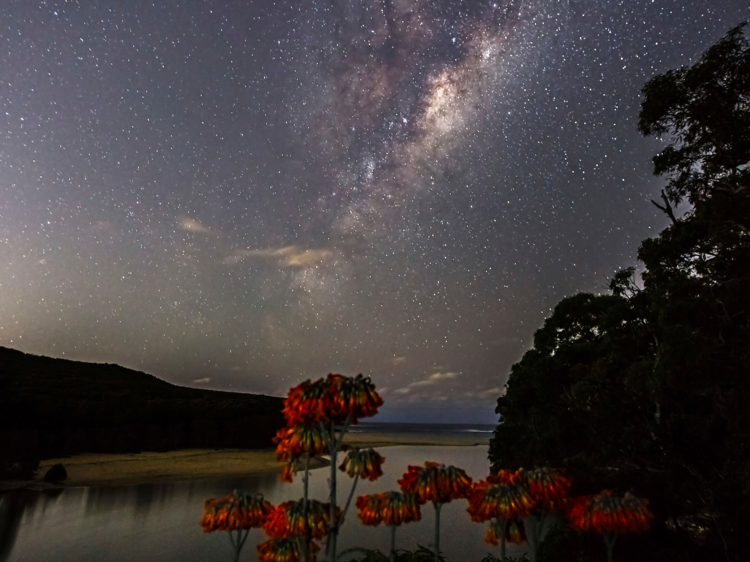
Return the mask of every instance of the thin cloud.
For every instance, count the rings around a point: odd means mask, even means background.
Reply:
[[[304,249],[294,245],[275,248],[253,249],[235,249],[233,253],[222,260],[222,264],[233,265],[248,260],[266,260],[277,261],[278,265],[282,267],[304,267],[316,263],[327,261],[333,258],[333,252],[326,249]]]
[[[409,385],[409,387],[415,388],[419,387],[430,386],[436,383],[435,382],[435,381],[427,379],[428,380],[423,380],[414,382]]]
[[[408,386],[412,388],[431,386],[444,381],[448,381],[456,379],[460,373],[447,371],[440,371],[432,374],[427,378],[419,381],[411,382]]]
[[[505,387],[496,387],[477,392],[476,396],[481,399],[495,399],[505,394]]]
[[[446,380],[451,380],[456,378],[460,374],[457,372],[438,372],[431,374],[428,380],[435,382]]]
[[[212,230],[195,219],[188,216],[180,217],[178,225],[180,229],[195,234],[199,234],[211,236],[216,236],[217,234]]]
[[[206,384],[210,382],[211,380],[211,378],[210,377],[207,377],[203,378],[195,379],[191,382],[193,382],[193,384]]]

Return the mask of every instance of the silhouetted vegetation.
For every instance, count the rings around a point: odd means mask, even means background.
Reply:
[[[184,448],[259,448],[272,446],[271,439],[284,422],[281,412],[282,398],[178,387],[147,374],[110,364],[96,364],[36,356],[0,347],[0,463],[4,472],[38,458],[51,458],[86,452],[121,453],[145,451],[163,451]]]
[[[534,338],[534,347],[512,369],[505,395],[498,400],[497,412],[503,417],[490,446],[493,469],[535,465],[563,466],[574,479],[577,494],[605,488],[632,489],[649,498],[656,517],[654,531],[637,550],[639,559],[750,560],[750,543],[746,540],[750,516],[750,238],[750,46],[739,25],[705,53],[697,64],[655,77],[645,85],[639,128],[643,135],[665,137],[672,142],[654,158],[655,173],[669,178],[660,203],[653,203],[671,219],[671,225],[657,236],[640,244],[639,259],[645,267],[642,287],[636,281],[633,267],[614,276],[607,295],[579,294],[562,300]],[[551,537],[560,545],[555,560],[584,559],[588,542],[562,530]],[[681,216],[673,207],[687,200],[690,209]]]
[[[61,482],[65,480],[68,476],[67,471],[62,463],[56,463],[47,471],[44,477],[44,481],[52,483]]]

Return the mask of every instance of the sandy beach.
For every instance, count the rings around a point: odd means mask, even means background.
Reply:
[[[280,470],[280,464],[275,458],[274,450],[228,450],[192,449],[159,453],[147,452],[132,454],[85,454],[64,458],[42,460],[35,480],[23,482],[0,482],[0,491],[18,488],[37,489],[58,488],[62,485],[44,483],[42,478],[50,467],[58,463],[63,464],[69,474],[62,487],[93,486],[122,486],[173,481],[238,476]],[[458,433],[446,434],[430,432],[396,432],[384,431],[360,433],[353,427],[353,432],[346,435],[344,440],[345,444],[358,447],[419,446],[468,446],[487,445],[490,435],[486,433]],[[314,468],[328,466],[328,459],[316,458],[312,464]]]

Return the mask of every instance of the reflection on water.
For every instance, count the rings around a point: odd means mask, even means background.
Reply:
[[[232,549],[225,533],[203,534],[199,525],[205,498],[220,497],[235,489],[261,493],[275,505],[290,499],[299,499],[302,494],[301,477],[292,484],[282,483],[274,473],[237,479],[189,481],[168,484],[105,488],[70,488],[52,494],[23,492],[0,496],[0,562],[103,562],[128,562],[152,560],[182,562],[231,561]],[[488,473],[487,447],[390,447],[379,450],[386,458],[383,477],[375,482],[359,482],[356,495],[370,494],[398,488],[397,481],[410,464],[420,464],[428,460],[459,466],[475,479],[484,478]],[[488,552],[498,555],[498,549],[483,543],[485,525],[471,523],[466,511],[467,501],[459,500],[446,505],[441,512],[441,549],[450,561],[478,561]],[[340,551],[356,546],[389,550],[389,534],[386,528],[369,528],[359,524],[353,505],[340,535]],[[433,537],[434,513],[430,505],[423,507],[421,522],[404,525],[397,534],[397,548],[415,549],[418,544],[429,545]],[[326,501],[328,470],[316,470],[311,473],[310,494],[312,498]],[[266,539],[263,530],[251,530],[240,560],[257,560],[255,545]],[[347,498],[352,481],[342,474],[339,478],[339,497]],[[508,554],[516,556],[523,552],[509,547]]]

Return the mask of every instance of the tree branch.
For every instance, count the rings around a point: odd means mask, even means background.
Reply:
[[[673,223],[673,224],[677,224],[677,220],[673,212],[673,209],[666,196],[663,189],[661,192],[661,197],[664,202],[664,206],[661,205],[652,200],[651,201],[656,207],[669,216]]]

